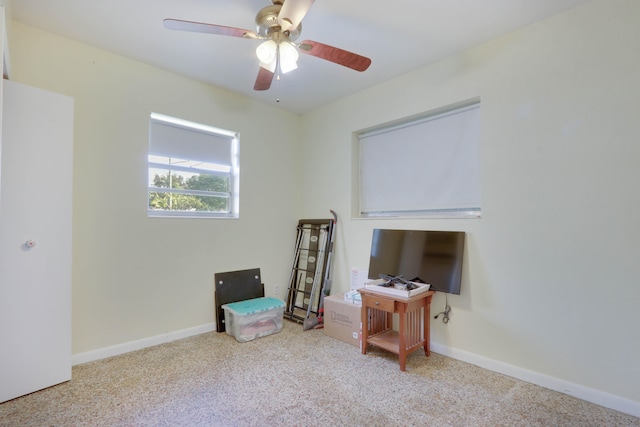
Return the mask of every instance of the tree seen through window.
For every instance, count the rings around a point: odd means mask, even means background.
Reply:
[[[153,186],[159,188],[165,188],[177,190],[184,190],[184,192],[154,192],[152,190],[149,194],[149,208],[174,211],[193,211],[224,212],[228,210],[228,198],[223,196],[200,195],[196,194],[188,194],[191,190],[211,192],[229,193],[229,181],[227,177],[200,174],[194,175],[185,180],[185,177],[174,172],[170,171],[163,175],[155,174],[153,181]]]

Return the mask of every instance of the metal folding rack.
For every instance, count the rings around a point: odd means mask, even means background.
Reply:
[[[294,259],[289,283],[287,301],[284,314],[284,318],[303,324],[313,313],[316,319],[320,318],[321,300],[322,293],[325,289],[325,283],[330,261],[329,255],[332,243],[332,234],[336,220],[328,219],[320,219],[310,220],[298,220],[297,233]]]

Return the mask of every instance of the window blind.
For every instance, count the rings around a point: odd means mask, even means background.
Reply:
[[[459,109],[359,135],[360,177],[360,216],[412,216],[451,212],[480,212],[479,132],[480,124],[480,114],[479,103]]]
[[[232,142],[235,138],[231,135],[219,134],[166,122],[158,120],[150,120],[150,147],[149,154],[176,159],[193,160],[207,163],[231,166],[232,156]]]

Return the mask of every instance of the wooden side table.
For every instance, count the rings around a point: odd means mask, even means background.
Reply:
[[[366,354],[368,345],[371,344],[399,355],[400,370],[405,371],[407,355],[423,347],[427,358],[430,354],[429,342],[430,338],[430,305],[434,291],[429,291],[410,297],[406,297],[384,294],[363,288],[358,290],[362,295],[362,307],[361,318],[363,323],[362,328],[362,354]],[[394,331],[392,327],[393,313],[399,313],[399,331]]]

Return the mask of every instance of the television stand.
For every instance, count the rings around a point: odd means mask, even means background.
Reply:
[[[358,290],[362,295],[362,307],[361,317],[363,322],[362,329],[362,354],[366,354],[368,345],[373,345],[399,355],[400,370],[405,371],[407,355],[423,347],[427,358],[430,354],[429,342],[430,338],[430,304],[434,291],[429,291],[410,297],[405,297],[394,295],[385,294],[362,288]],[[394,331],[392,327],[393,313],[399,313],[399,331]]]

